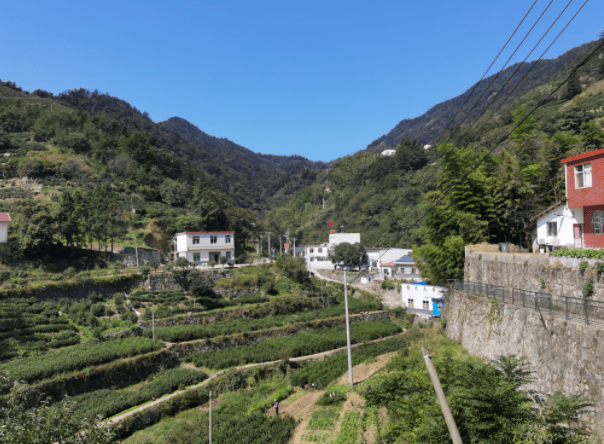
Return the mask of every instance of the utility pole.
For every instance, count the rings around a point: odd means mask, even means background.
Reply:
[[[346,325],[347,345],[348,359],[349,381],[350,386],[353,387],[353,375],[352,366],[351,351],[350,328],[349,316],[348,303],[347,278],[347,265],[344,271],[344,289],[345,303]]]
[[[136,235],[134,235],[135,245],[135,251],[136,257],[137,269],[139,266],[138,252],[137,243],[137,239]]]
[[[209,394],[209,444],[212,444],[212,391],[210,391]]]
[[[260,239],[257,238],[257,242],[258,242],[256,247],[257,253],[258,255],[259,253],[260,243]]]
[[[280,251],[280,257],[282,257],[282,246],[283,248],[282,237],[280,233],[279,237]]]
[[[154,315],[154,311],[152,314],[152,324],[153,338],[153,342],[155,342],[155,330]]]
[[[262,240],[262,232],[260,235],[260,254],[261,256],[263,251]]]
[[[271,249],[270,238],[271,232],[267,232],[268,238],[268,251],[269,259],[270,261],[271,253]]]
[[[295,237],[291,238],[293,239],[293,244],[294,248],[293,249],[293,256],[295,259],[296,255],[296,249],[295,247],[296,239]]]
[[[460,436],[454,419],[451,412],[434,365],[432,361],[432,357],[429,352],[425,347],[421,347],[422,354],[430,376],[433,385],[445,420],[452,439],[453,444],[463,444]]]

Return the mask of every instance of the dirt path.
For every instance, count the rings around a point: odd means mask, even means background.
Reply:
[[[379,356],[375,362],[371,362],[363,363],[357,365],[353,367],[353,384],[355,385],[366,380],[367,379],[387,364],[392,357],[396,355],[397,352],[393,352]],[[349,375],[347,373],[342,376],[338,382],[340,384],[348,384],[349,380]]]
[[[301,421],[294,431],[293,437],[289,444],[305,444],[303,437],[307,432],[306,428],[313,412],[318,408],[316,403],[324,393],[324,390],[307,394],[292,403],[289,412],[284,408],[283,412],[294,416]],[[375,362],[365,363],[360,364],[353,367],[353,383],[357,384],[367,379],[386,365],[397,352],[394,352],[379,356]],[[364,409],[365,401],[363,397],[354,391],[347,393],[347,399],[342,407],[339,418],[334,425],[332,438],[334,438],[346,411],[357,411],[362,414]],[[338,382],[340,384],[348,384],[348,373],[342,376]],[[375,433],[375,429],[368,431],[365,437],[373,438]],[[286,405],[285,400],[282,405]]]
[[[207,380],[183,390],[179,390],[156,400],[138,407],[125,413],[115,416],[104,421],[104,423],[113,424],[118,423],[130,416],[143,411],[168,400],[189,390],[194,390],[207,384],[215,378],[231,368],[219,371],[212,375]],[[347,352],[345,346],[340,348],[331,350],[311,355],[302,356],[288,359],[291,361],[296,362],[319,360],[337,353]],[[280,360],[259,363],[254,363],[235,367],[235,369],[243,369],[267,365],[273,365],[282,361]],[[400,334],[378,339],[372,341],[368,341],[367,344],[372,343],[376,343],[384,341],[388,339],[402,335],[403,333]],[[362,346],[363,343],[351,345],[353,350]]]

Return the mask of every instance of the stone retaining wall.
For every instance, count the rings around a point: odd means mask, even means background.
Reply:
[[[587,279],[592,279],[594,284],[593,300],[604,300],[604,276],[599,276],[594,266],[599,260],[555,257],[533,254],[466,252],[465,261],[464,280],[468,282],[506,286],[506,287],[532,291],[541,291],[557,296],[565,296],[583,298],[582,287]],[[580,263],[585,261],[590,265],[582,274],[580,270]]]
[[[469,353],[491,360],[501,355],[526,356],[536,381],[526,387],[548,395],[558,390],[568,395],[573,394],[592,399],[595,405],[594,410],[587,418],[595,430],[604,434],[604,330],[594,326],[589,326],[549,316],[540,317],[539,313],[529,309],[520,308],[492,300],[455,291],[448,296],[441,316],[446,319],[446,333],[449,338],[460,341]]]

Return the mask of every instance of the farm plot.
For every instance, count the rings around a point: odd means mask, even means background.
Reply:
[[[313,354],[339,347],[346,345],[346,332],[344,327],[337,327],[318,331],[301,332],[289,337],[283,337],[268,339],[257,344],[211,352],[195,353],[188,358],[198,367],[205,367],[215,369],[219,369],[256,362],[263,362]],[[364,322],[351,325],[351,342],[356,343],[393,335],[402,331],[399,326],[389,321]]]

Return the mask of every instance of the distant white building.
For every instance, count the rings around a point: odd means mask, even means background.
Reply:
[[[8,225],[11,221],[9,213],[0,213],[0,243],[6,243],[8,239]]]
[[[394,156],[396,154],[396,150],[394,149],[387,149],[383,151],[382,151],[381,155],[386,156]]]
[[[442,307],[442,299],[445,288],[441,287],[427,285],[423,283],[409,284],[401,284],[401,297],[403,306],[410,310],[432,315],[440,315],[440,311]]]
[[[305,257],[307,268],[333,269],[334,265],[329,256],[334,253],[336,246],[342,243],[359,244],[361,243],[360,233],[329,233],[329,242],[316,245],[307,245],[305,248]]]
[[[390,266],[384,264],[393,263],[405,256],[410,256],[412,249],[394,248],[367,248],[366,253],[368,260],[368,264],[370,268],[370,271],[383,275],[385,268],[389,270],[385,274],[389,275]]]
[[[360,233],[329,233],[329,246],[334,249],[339,243],[360,244],[361,241]]]
[[[432,147],[433,146],[429,144],[425,144],[424,147],[425,151],[426,150]]]
[[[226,261],[229,262],[235,259],[235,231],[217,231],[215,232],[186,232],[178,233],[173,237],[174,247],[174,260],[182,257],[186,258],[189,262],[200,264],[206,264],[211,261],[219,263],[221,258]]]
[[[580,236],[575,236],[576,226],[584,224],[582,208],[569,208],[566,199],[559,201],[532,217],[531,220],[536,222],[537,227],[533,230],[532,237],[533,252],[540,252],[545,253],[551,251],[555,248],[582,248]]]

